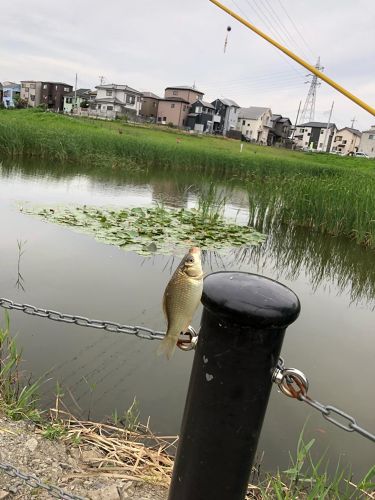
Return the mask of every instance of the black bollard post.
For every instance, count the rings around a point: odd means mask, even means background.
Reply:
[[[278,360],[286,327],[298,317],[300,309],[298,297],[288,288],[275,281],[258,275],[239,272],[218,272],[205,277],[202,301],[204,307],[199,338],[193,364],[169,495],[169,500],[241,500],[245,498],[250,473],[272,385],[272,375]]]

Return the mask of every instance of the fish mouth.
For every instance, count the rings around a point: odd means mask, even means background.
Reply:
[[[189,251],[189,253],[193,254],[198,253],[202,252],[201,251],[199,247],[191,247]]]

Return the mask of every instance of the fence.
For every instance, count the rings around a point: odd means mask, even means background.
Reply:
[[[181,335],[178,345],[183,351],[196,348],[169,495],[169,500],[239,500],[245,497],[249,477],[273,382],[277,384],[284,395],[306,403],[321,413],[326,420],[348,432],[355,432],[375,443],[375,435],[360,426],[352,416],[331,405],[325,405],[307,396],[309,383],[303,372],[294,368],[285,368],[283,359],[279,357],[286,328],[297,319],[300,309],[298,297],[291,290],[277,282],[258,275],[239,272],[220,272],[210,274],[205,278],[202,302],[204,306],[199,337],[191,327]],[[0,307],[55,321],[103,330],[113,333],[132,335],[149,340],[161,340],[166,333],[139,326],[131,326],[48,310],[26,304],[19,304],[5,298],[0,298]],[[33,476],[24,474],[8,464],[0,464],[0,469],[11,475],[16,475],[32,486],[52,489],[51,494],[61,498],[81,498],[64,493],[59,488],[46,486]],[[224,450],[226,460],[222,459]]]

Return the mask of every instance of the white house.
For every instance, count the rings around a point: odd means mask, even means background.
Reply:
[[[322,122],[308,122],[308,123],[297,125],[294,136],[294,140],[297,148],[314,150],[319,151],[330,151],[333,138],[337,130],[336,125],[332,123],[330,124]]]
[[[117,116],[138,116],[140,112],[142,93],[126,85],[110,84],[96,85],[97,95],[92,108],[94,108],[99,116],[114,118]]]
[[[272,125],[272,113],[270,108],[260,107],[251,107],[247,108],[240,108],[239,110],[237,124],[237,130],[240,130],[242,134],[250,140],[263,144],[267,144],[268,135],[270,128]]]
[[[339,153],[343,155],[347,155],[358,151],[358,147],[360,143],[361,137],[361,131],[348,127],[344,127],[336,132],[331,145],[331,152]]]
[[[360,142],[358,151],[361,152],[365,153],[371,158],[375,158],[375,125],[374,125],[370,127],[370,129],[362,132],[361,140]]]

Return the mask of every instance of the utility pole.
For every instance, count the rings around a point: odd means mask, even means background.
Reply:
[[[293,131],[292,132],[291,138],[293,141],[294,137],[296,128],[298,122],[299,112],[300,114],[301,103],[302,101],[300,100],[298,109],[296,118]]]
[[[326,132],[324,140],[323,145],[322,151],[324,152],[326,147],[327,138],[329,133],[329,128],[331,120],[333,108],[334,106],[334,102],[333,100],[331,107],[327,124],[326,128]]]
[[[75,90],[74,103],[74,107],[77,108],[77,77],[78,79],[77,74],[76,72],[75,79]]]
[[[304,123],[314,121],[315,115],[316,91],[317,87],[322,84],[318,81],[318,77],[314,74],[307,74],[308,77],[312,76],[310,87],[308,93],[301,115],[301,122]],[[318,71],[322,71],[324,68],[320,66],[320,58],[319,56],[315,67]]]

